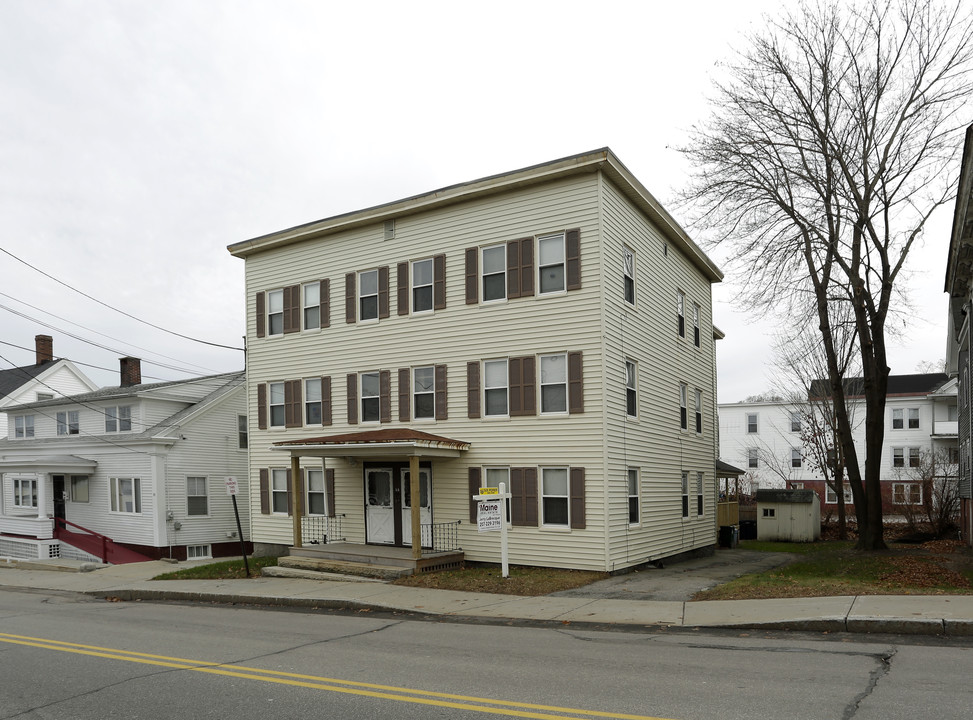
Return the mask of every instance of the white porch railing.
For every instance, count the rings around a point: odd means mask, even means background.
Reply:
[[[45,517],[3,515],[0,518],[0,534],[18,535],[45,540],[53,538],[53,519]]]

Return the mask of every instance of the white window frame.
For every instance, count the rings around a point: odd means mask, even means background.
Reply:
[[[679,387],[680,418],[680,429],[684,431],[688,431],[688,384],[680,382]]]
[[[791,432],[801,432],[803,425],[802,416],[800,411],[790,411],[790,428]]]
[[[287,515],[288,507],[287,497],[289,488],[288,487],[287,469],[279,468],[271,468],[270,473],[269,489],[271,514],[280,515]],[[278,510],[278,504],[282,505],[283,510]]]
[[[359,322],[378,321],[380,313],[379,301],[380,281],[378,269],[371,269],[372,270],[359,271],[357,275],[357,318]],[[374,278],[374,292],[365,292],[365,279],[368,278],[370,283],[373,276]],[[374,301],[374,314],[372,314],[371,302],[369,304],[369,311],[366,318],[365,305],[365,301]]]
[[[922,484],[917,482],[892,482],[892,505],[922,505],[923,501]],[[918,490],[918,500],[912,501],[907,501],[912,489]]]
[[[381,419],[381,373],[377,371],[359,373],[359,402],[360,422],[364,424],[380,423]],[[374,394],[370,393],[366,395],[366,378],[374,378]],[[374,419],[369,419],[368,415],[372,414],[372,411],[366,412],[366,407],[374,407]],[[366,401],[370,401],[370,405],[366,406]]]
[[[825,504],[838,504],[837,495],[829,485],[825,483]],[[844,482],[843,487],[843,491],[845,502],[845,504],[851,504],[853,501],[853,495],[851,489],[850,484]]]
[[[304,416],[304,424],[307,426],[319,426],[323,424],[323,405],[322,384],[321,377],[315,378],[306,378],[304,381],[303,410]],[[312,414],[315,410],[316,405],[317,421],[312,420]]]
[[[195,544],[186,546],[187,560],[202,559],[212,559],[212,546],[209,544]]]
[[[278,289],[267,292],[267,336],[279,336],[283,335],[284,315],[283,289]]]
[[[413,368],[411,375],[411,383],[412,417],[416,420],[436,420],[435,395],[435,366],[429,366],[422,366]],[[420,415],[418,411],[420,398],[426,398],[429,403],[429,410],[428,414]],[[421,371],[429,380],[429,384],[421,386],[419,376]]]
[[[57,435],[80,435],[79,411],[62,411],[56,413],[57,431]]]
[[[684,520],[688,519],[690,517],[689,506],[689,471],[681,471],[681,515]]]
[[[693,317],[694,343],[695,347],[700,348],[701,346],[700,312],[700,308],[699,304],[694,302],[693,305]]]
[[[568,379],[567,356],[565,352],[556,354],[542,355],[538,356],[538,365],[540,369],[540,381],[539,385],[540,397],[540,411],[542,415],[562,415],[568,413]],[[556,400],[560,400],[560,406],[552,408],[547,407],[548,395],[553,395],[552,405]],[[555,391],[559,386],[563,390],[559,393],[553,392],[545,393],[545,389]],[[559,361],[559,365],[555,365],[553,361]]]
[[[906,448],[902,447],[892,447],[892,467],[894,468],[905,467]]]
[[[685,303],[686,297],[684,292],[680,290],[681,291],[677,291],[676,303],[677,317],[677,326],[678,336],[681,338],[685,338],[686,334],[685,313]]]
[[[918,447],[908,447],[908,467],[913,468],[919,468],[921,464],[921,449]]]
[[[745,418],[746,434],[759,434],[759,413],[745,413]],[[753,419],[752,426],[751,430],[751,418]]]
[[[306,283],[302,284],[302,326],[303,330],[320,330],[322,318],[320,313],[322,288],[319,280],[314,282]],[[312,297],[309,299],[309,290]],[[314,322],[309,322],[312,318]]]
[[[704,494],[703,490],[704,486],[704,473],[697,471],[697,500],[696,513],[698,518],[703,518],[705,508],[704,501]]]
[[[623,298],[625,302],[634,307],[636,306],[637,289],[636,280],[635,252],[627,247],[623,247]]]
[[[210,507],[208,491],[208,482],[206,476],[187,476],[186,481],[187,516],[192,517],[208,517],[210,514]],[[204,512],[194,511],[193,504],[193,500],[199,500],[199,498],[203,498]]]
[[[803,461],[802,454],[800,448],[794,447],[790,447],[790,468],[803,468]]]
[[[110,512],[114,514],[135,515],[142,515],[141,498],[141,481],[139,477],[109,477]],[[125,509],[125,499],[127,496],[123,489],[122,483],[131,483],[131,500],[132,510]]]
[[[480,257],[480,261],[479,265],[480,269],[479,285],[480,297],[482,303],[488,303],[505,301],[507,295],[506,260],[506,244],[499,244],[482,247],[479,251]],[[486,284],[487,278],[495,278],[500,276],[503,278],[503,291],[498,297],[486,298]],[[502,258],[502,268],[498,271],[486,272],[486,256],[489,252],[491,256],[498,255]]]
[[[633,467],[628,467],[627,472],[628,514],[629,522],[629,526],[636,526],[640,525],[641,515],[640,489],[641,485],[639,468]],[[633,521],[633,509],[635,518]]]
[[[268,384],[268,409],[269,427],[273,428],[277,427],[282,428],[286,427],[285,382],[272,382]]]
[[[249,435],[248,416],[243,414],[237,415],[237,425],[238,449],[243,450],[248,450]]]
[[[702,390],[697,388],[695,391],[695,405],[694,409],[695,431],[698,434],[702,434],[703,429],[702,418]]]
[[[537,262],[537,283],[538,295],[566,294],[566,256],[565,233],[561,232],[537,237],[537,248],[536,252]],[[560,267],[560,287],[544,290],[543,274],[544,269]],[[544,262],[543,251],[545,246],[549,247],[553,246],[560,247],[559,259],[555,262]]]
[[[323,468],[308,468],[306,471],[305,507],[308,515],[317,516],[327,516],[328,512],[326,489],[325,474]],[[316,509],[312,511],[312,497],[319,506],[320,512]]]
[[[754,447],[749,447],[751,448],[747,448],[747,464],[749,469],[759,468],[759,454],[758,449]]]
[[[90,478],[86,475],[71,475],[69,482],[69,495],[71,503],[88,503],[90,498]]]
[[[920,408],[916,407],[907,408],[908,413],[907,420],[907,428],[911,430],[914,429],[920,429]]]
[[[509,368],[507,359],[483,360],[483,413],[484,417],[489,417],[502,418],[509,417]],[[487,394],[491,392],[495,395],[499,395],[502,390],[504,399],[504,413],[491,413]],[[488,377],[489,374],[488,367],[498,368],[502,365],[503,369],[502,376],[503,380],[503,384],[490,384]],[[500,373],[494,373],[499,379]]]
[[[626,401],[626,406],[625,411],[628,418],[636,419],[639,417],[638,388],[638,366],[636,362],[632,360],[626,359],[625,363]],[[630,410],[634,406],[634,415]]]
[[[31,414],[15,416],[15,438],[30,438],[35,437],[35,416]]]
[[[776,508],[762,508],[762,516],[765,518],[774,518],[776,515]]]
[[[411,310],[412,314],[418,314],[433,313],[435,304],[434,293],[435,271],[434,261],[431,257],[426,259],[412,261],[410,267],[411,288],[410,295]],[[428,295],[428,307],[418,307],[417,296],[420,291],[427,291]],[[428,282],[419,282],[417,279],[417,273],[418,269],[428,266]]]
[[[33,476],[31,477],[15,477],[13,481],[13,508],[35,509],[38,507],[37,486],[37,478]]]
[[[132,406],[127,405],[125,406],[118,406],[106,407],[104,412],[105,418],[105,433],[128,432],[132,430]]]
[[[540,467],[540,484],[539,493],[541,505],[541,527],[565,529],[570,529],[570,468],[566,467]],[[547,500],[558,501],[559,506],[563,501],[565,522],[547,522]],[[564,494],[548,492],[547,479],[549,473],[563,473],[564,485]]]

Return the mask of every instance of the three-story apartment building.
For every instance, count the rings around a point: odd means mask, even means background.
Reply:
[[[710,547],[715,543],[716,378],[711,286],[722,273],[609,149],[602,149],[303,225],[229,246],[230,253],[246,261],[247,326],[252,534],[256,545],[280,549],[309,540],[292,514],[331,519],[324,534],[353,543],[414,547],[412,519],[419,515],[421,545],[436,549],[440,526],[455,525],[456,541],[470,561],[498,561],[497,535],[477,532],[473,494],[502,482],[509,490],[510,562],[520,564],[612,570]]]

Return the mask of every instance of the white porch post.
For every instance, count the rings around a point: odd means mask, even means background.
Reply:
[[[412,455],[410,458],[410,479],[412,554],[413,558],[417,560],[422,558],[420,514],[420,486],[419,463],[418,456]]]
[[[293,547],[298,548],[302,547],[303,483],[300,482],[300,458],[297,454],[291,456],[291,483],[290,490],[292,495]]]
[[[37,473],[36,476],[37,487],[38,519],[47,518],[47,501],[48,493],[47,488],[48,482],[52,482],[50,473]]]

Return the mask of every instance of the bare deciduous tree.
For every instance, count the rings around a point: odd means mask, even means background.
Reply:
[[[842,3],[812,0],[785,14],[751,37],[716,89],[711,120],[696,128],[684,152],[695,167],[694,179],[683,198],[694,224],[733,248],[730,269],[741,273],[741,299],[758,312],[786,314],[795,331],[808,324],[818,327],[826,358],[839,439],[857,512],[860,549],[884,548],[880,472],[888,366],[886,346],[887,322],[901,291],[896,282],[931,213],[949,200],[953,188],[961,118],[969,94],[973,28],[958,2],[952,6],[933,0],[866,0]],[[828,309],[832,303],[847,304],[852,315],[861,363],[865,412],[864,474],[852,436]]]

